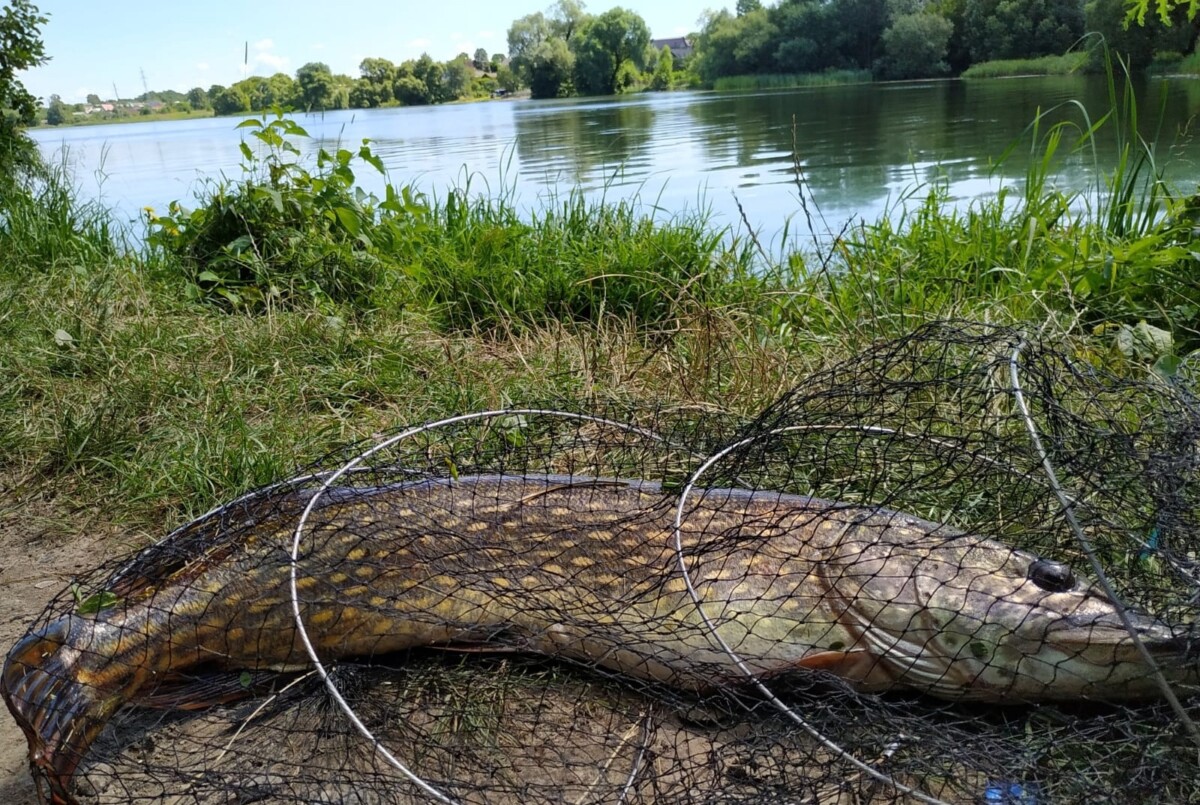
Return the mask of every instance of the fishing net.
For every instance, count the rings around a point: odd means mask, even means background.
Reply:
[[[176,531],[160,543],[80,579],[50,605],[10,657],[3,684],[9,705],[50,750],[36,771],[44,790],[81,802],[457,802],[1036,803],[1200,801],[1194,636],[1200,577],[1197,561],[1200,407],[1187,379],[1119,378],[1094,368],[1105,357],[1085,347],[1037,343],[1012,330],[950,322],[932,325],[807,378],[751,422],[696,409],[597,406],[481,412],[415,427],[334,457],[310,472],[237,500]]]

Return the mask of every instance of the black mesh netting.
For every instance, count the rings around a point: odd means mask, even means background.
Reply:
[[[96,570],[57,598],[8,657],[4,695],[27,735],[42,791],[61,802],[650,802],[845,803],[911,801],[1039,803],[1200,801],[1194,633],[1197,605],[1200,404],[1183,381],[1111,378],[1064,344],[1027,343],[1013,330],[940,323],[807,378],[751,423],[692,409],[604,408],[486,412],[411,429],[223,507],[132,557]]]

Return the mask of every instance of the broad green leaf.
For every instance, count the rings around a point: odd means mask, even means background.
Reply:
[[[341,226],[352,235],[357,235],[360,228],[360,222],[353,210],[345,207],[335,207],[334,212]]]
[[[116,594],[108,591],[101,591],[90,596],[78,602],[76,609],[77,614],[83,615],[94,614],[117,606],[121,600]]]

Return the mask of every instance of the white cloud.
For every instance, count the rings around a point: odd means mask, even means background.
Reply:
[[[411,40],[407,43],[410,47],[417,48],[427,48],[431,44],[431,40],[424,38],[418,38]]]
[[[95,91],[91,88],[86,86],[77,88],[74,93],[73,98],[79,101],[84,101],[88,95]]]
[[[273,40],[269,38],[265,38],[254,43],[253,48],[257,51],[262,51],[271,50],[274,46]]]
[[[325,50],[326,46],[324,42],[314,43],[311,47],[311,49],[317,51],[321,51]]]
[[[492,31],[478,31],[478,37],[482,39],[492,39],[497,35]]]
[[[206,62],[200,62],[195,65],[196,69],[202,72],[210,69],[210,65]]]
[[[265,52],[256,54],[254,58],[255,63],[267,66],[277,71],[283,70],[289,63],[289,58],[275,54]]]

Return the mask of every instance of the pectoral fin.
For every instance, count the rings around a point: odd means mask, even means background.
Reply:
[[[856,689],[866,691],[886,689],[892,685],[893,681],[879,657],[866,649],[844,650],[829,650],[810,653],[795,663],[796,667],[808,670],[822,671],[832,674],[852,683]]]

